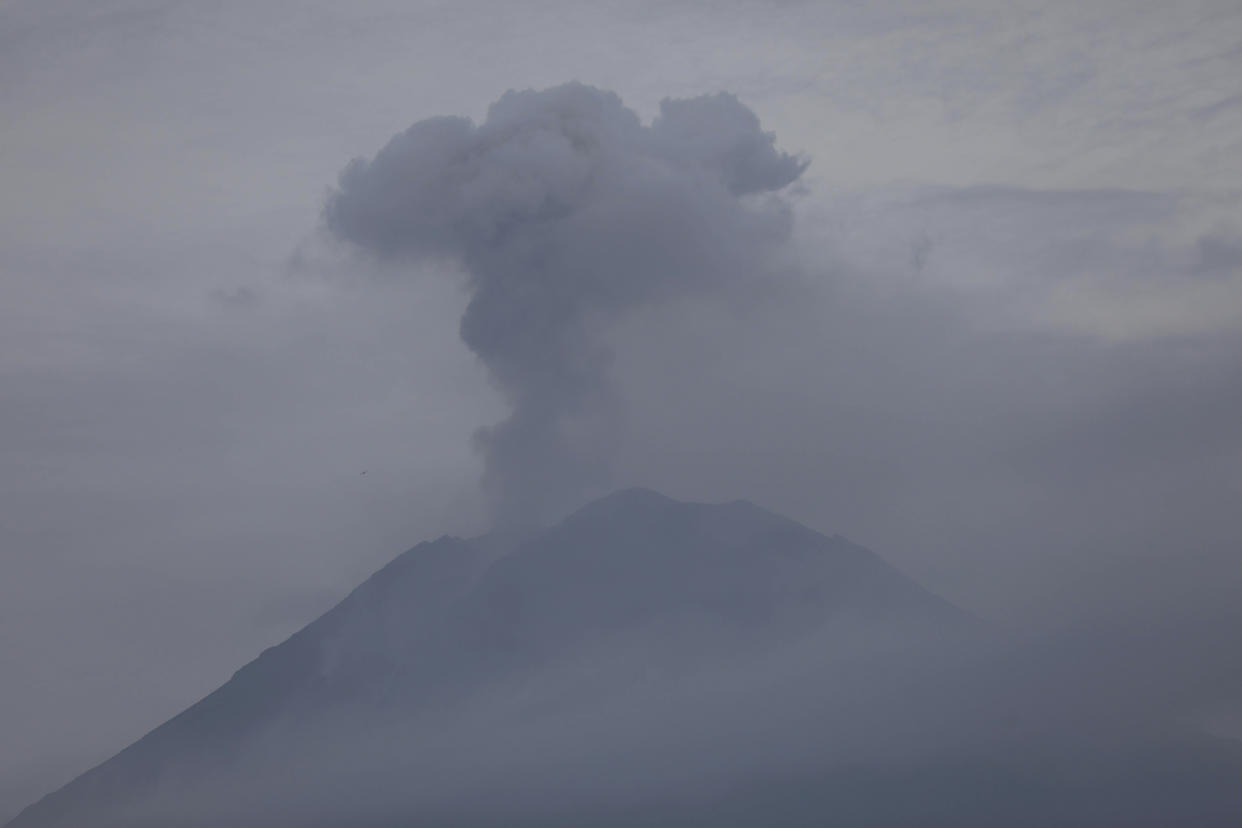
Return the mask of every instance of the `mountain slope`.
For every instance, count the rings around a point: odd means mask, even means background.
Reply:
[[[11,827],[93,824],[89,820],[142,798],[170,778],[185,779],[226,766],[247,751],[250,741],[275,727],[297,727],[348,710],[399,710],[403,716],[471,697],[518,676],[555,670],[603,646],[634,655],[651,668],[747,647],[755,653],[829,625],[834,615],[949,626],[967,623],[965,615],[913,584],[870,553],[839,538],[827,538],[745,502],[712,506],[677,502],[646,490],[627,490],[590,504],[557,526],[522,541],[490,537],[468,540],[447,537],[412,548],[375,574],[332,610],[238,671],[225,685],[110,759],[23,812]],[[628,668],[623,660],[617,668],[623,681]]]
[[[1171,726],[1157,706],[1108,712],[1120,686],[1133,697],[1133,659],[1095,670],[1090,642],[1077,642],[1072,652],[996,648],[972,618],[915,584],[870,552],[839,537],[827,537],[748,503],[687,504],[635,488],[587,505],[556,526],[520,536],[446,537],[416,546],[379,571],[330,611],[238,671],[226,684],[123,751],[21,813],[9,828],[216,828],[220,826],[355,826],[788,825],[1231,825],[1242,812],[1242,752]]]

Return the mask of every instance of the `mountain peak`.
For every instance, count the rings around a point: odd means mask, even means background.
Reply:
[[[552,699],[567,695],[589,705],[597,693],[614,694],[639,678],[704,669],[710,664],[741,664],[811,638],[814,658],[825,657],[837,637],[816,637],[843,624],[898,624],[904,629],[937,627],[961,614],[863,549],[838,537],[828,537],[745,501],[711,504],[681,502],[644,488],[627,488],[586,505],[553,527],[465,540],[447,536],[413,547],[371,577],[329,612],[238,671],[225,685],[116,756],[24,812],[12,826],[123,824],[94,819],[118,803],[139,802],[170,780],[200,786],[205,766],[224,774],[238,756],[300,744],[303,732],[343,720],[376,722],[388,715],[410,723],[477,708],[534,685]]]
[[[614,491],[580,507],[569,515],[563,522],[596,519],[603,517],[635,516],[685,504],[650,489],[641,487],[629,487]]]

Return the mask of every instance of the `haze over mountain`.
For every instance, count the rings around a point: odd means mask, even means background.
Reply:
[[[747,502],[693,505],[634,488],[597,500],[550,529],[424,542],[393,560],[327,613],[238,671],[224,686],[101,765],[24,811],[9,828],[259,825],[859,824],[984,824],[997,817],[1012,825],[1060,814],[1063,824],[1110,824],[1150,812],[1144,782],[1172,780],[1151,814],[1197,813],[1207,825],[1241,802],[1227,782],[1242,766],[1240,754],[1170,734],[1157,718],[1136,729],[1133,715],[1084,722],[1031,686],[1051,659],[1006,660],[980,622],[927,592],[870,552],[839,537],[826,537]],[[1084,675],[1060,680],[1085,690]]]
[[[1074,720],[1112,731],[1123,720],[1242,737],[1242,555],[1242,18],[1239,0],[978,3],[974,0],[675,3],[300,1],[6,0],[0,5],[0,427],[0,824],[211,692],[240,665],[307,625],[413,541],[555,523],[581,504],[633,481],[697,503],[750,499],[819,531],[864,543],[927,588],[1027,644],[960,667],[952,696],[1007,709],[953,728],[972,737],[1041,727],[1076,746]],[[930,709],[950,670],[934,668],[891,706]]]

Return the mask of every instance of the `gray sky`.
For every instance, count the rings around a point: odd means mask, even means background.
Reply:
[[[579,81],[613,91],[647,123],[663,100],[728,90],[754,111],[782,149],[813,161],[787,195],[794,224],[763,277],[631,312],[605,328],[620,424],[611,433],[611,479],[697,500],[748,499],[868,546],[960,605],[1019,630],[1092,615],[1172,614],[1236,598],[1242,575],[1242,210],[1242,14],[1233,2],[848,3],[616,4],[38,2],[0,3],[0,531],[0,816],[104,757],[224,681],[238,666],[300,626],[396,553],[426,537],[483,530],[489,520],[473,433],[506,417],[506,403],[457,331],[470,294],[446,265],[379,265],[334,247],[320,232],[320,212],[347,161],[372,155],[412,122],[444,114],[481,120],[502,92]]]

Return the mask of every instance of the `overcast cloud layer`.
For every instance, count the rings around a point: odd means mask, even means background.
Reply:
[[[513,349],[459,325],[510,272],[507,244],[530,244],[532,193],[503,184],[436,180],[457,196],[450,218],[465,218],[471,191],[494,229],[493,193],[509,193],[520,222],[513,242],[481,241],[426,219],[391,238],[337,218],[328,225],[372,252],[370,263],[314,238],[324,203],[364,205],[365,165],[328,192],[348,158],[371,155],[412,124],[447,114],[445,151],[484,147],[525,169],[543,161],[501,138],[547,116],[549,98],[519,94],[487,113],[506,90],[547,89],[576,79],[625,100],[580,91],[617,143],[599,156],[549,148],[555,169],[595,169],[627,181],[641,162],[715,171],[688,214],[718,217],[737,232],[665,295],[641,279],[624,295],[573,306],[611,320],[588,335],[586,354],[612,361],[559,411],[623,402],[624,426],[599,420],[610,479],[701,501],[743,497],[868,546],[960,605],[1018,631],[1118,617],[1153,624],[1237,604],[1242,458],[1242,20],[1235,3],[828,3],[622,5],[298,4],[71,3],[40,0],[0,8],[0,435],[0,816],[64,781],[210,690],[261,649],[296,629],[397,552],[424,538],[481,530],[490,519],[482,475],[504,492],[503,434],[522,426],[560,442],[564,415],[524,409],[532,364],[495,361]],[[772,172],[754,188],[700,146],[679,157],[659,135],[660,101],[719,94],[706,103],[734,116]],[[621,186],[585,193],[573,172],[561,197],[578,232],[625,193]],[[797,169],[761,141],[747,112],[813,163],[774,207],[739,190],[787,186]],[[674,250],[654,248],[652,266],[625,272],[664,274]],[[395,142],[419,165],[431,157],[427,141]],[[488,427],[491,467],[472,448],[473,434]],[[567,261],[550,270],[551,288],[580,270]],[[559,333],[583,336],[585,315]],[[661,200],[638,186],[635,205]]]

